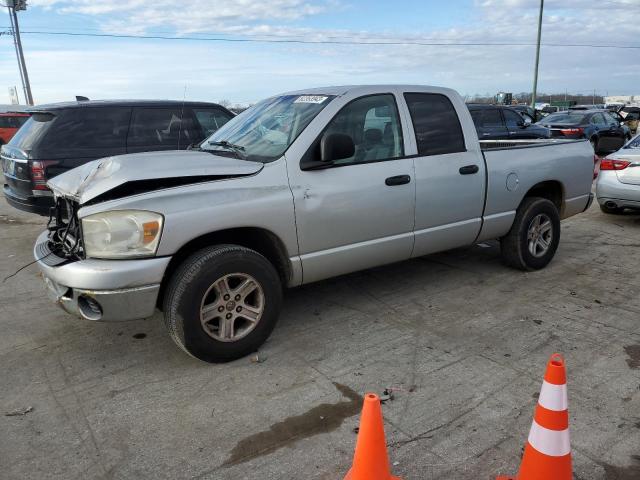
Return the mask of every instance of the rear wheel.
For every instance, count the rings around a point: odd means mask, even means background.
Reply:
[[[523,270],[535,270],[543,268],[552,260],[558,247],[560,236],[560,218],[557,207],[549,200],[538,197],[525,198],[517,210],[514,222],[508,234],[501,238],[501,252],[504,262],[511,267]]]
[[[256,351],[269,336],[276,324],[282,303],[282,290],[279,275],[271,263],[257,252],[237,245],[223,245],[203,249],[190,256],[180,265],[171,278],[163,303],[166,326],[175,343],[189,354],[201,360],[209,362],[229,361]]]

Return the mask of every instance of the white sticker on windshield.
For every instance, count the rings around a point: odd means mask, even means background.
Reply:
[[[327,96],[317,95],[302,95],[297,98],[294,102],[295,103],[311,103],[318,104],[322,103],[328,98]]]

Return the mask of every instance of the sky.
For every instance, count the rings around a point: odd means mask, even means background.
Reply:
[[[124,98],[150,98],[212,101],[227,100],[234,104],[248,104],[280,92],[326,85],[397,83],[436,85],[454,88],[464,95],[531,91],[540,0],[412,0],[408,1],[322,0],[192,0],[184,3],[173,0],[27,0],[28,9],[18,13],[27,66],[36,103],[60,102],[81,94],[93,99]],[[640,95],[640,0],[545,0],[540,68],[539,91],[625,95]],[[12,36],[0,34],[0,103],[9,103],[8,87],[17,86],[23,99]],[[4,7],[0,14],[0,33],[8,30],[9,18]],[[423,45],[427,43],[459,43],[455,45]],[[165,39],[138,38],[146,36],[169,37]],[[619,48],[600,48],[593,45],[615,46]]]

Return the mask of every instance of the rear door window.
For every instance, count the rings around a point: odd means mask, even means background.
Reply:
[[[233,116],[227,112],[217,108],[194,108],[193,111],[205,137],[210,135],[229,121]]]
[[[194,122],[190,109],[183,109],[178,106],[174,108],[138,108],[134,110],[132,122],[127,143],[128,151],[143,151],[166,150],[184,148],[198,140],[201,135]]]
[[[88,108],[73,108],[62,111],[61,114],[56,114],[56,120],[52,123],[42,147],[52,151],[56,150],[61,151],[75,149],[84,150],[121,148],[125,147],[127,133],[130,117],[130,109],[117,107],[97,108]]]
[[[434,155],[462,152],[466,150],[462,128],[457,114],[451,102],[445,95],[421,93],[405,93],[404,96],[412,119],[419,156]]]
[[[504,127],[503,121],[501,117],[498,109],[493,108],[487,109],[482,110],[482,126],[488,128],[500,128]]]

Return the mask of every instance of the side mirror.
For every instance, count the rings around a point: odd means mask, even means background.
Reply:
[[[339,133],[332,133],[330,134],[325,134],[321,140],[320,145],[320,160],[323,162],[330,162],[351,157],[355,154],[355,145],[351,136]]]

